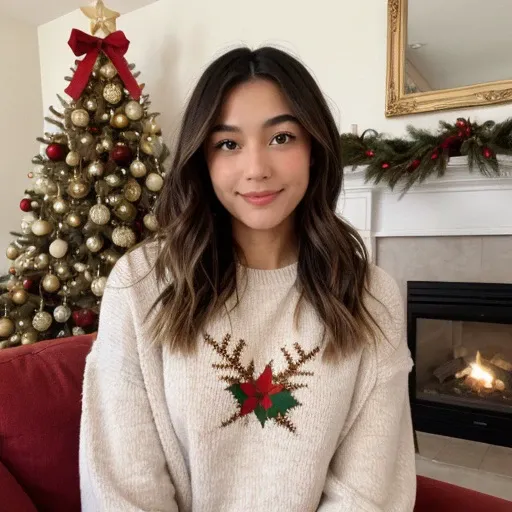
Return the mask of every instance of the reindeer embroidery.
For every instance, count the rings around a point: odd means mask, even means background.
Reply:
[[[237,411],[228,419],[221,423],[225,427],[254,412],[263,427],[268,420],[272,420],[292,433],[296,433],[296,428],[289,418],[287,413],[292,409],[301,405],[291,393],[295,390],[306,387],[308,385],[289,381],[295,377],[313,376],[312,372],[302,370],[303,366],[317,355],[320,349],[318,346],[308,353],[297,343],[293,345],[298,356],[295,360],[285,347],[280,348],[287,362],[287,369],[274,375],[271,361],[265,368],[261,375],[256,379],[254,375],[255,370],[253,361],[246,367],[239,361],[246,344],[245,340],[240,339],[232,351],[228,351],[231,338],[229,334],[224,335],[222,343],[219,343],[206,333],[203,340],[222,358],[223,363],[215,363],[211,366],[217,370],[227,372],[218,378],[231,385],[225,389],[232,394],[237,403]]]

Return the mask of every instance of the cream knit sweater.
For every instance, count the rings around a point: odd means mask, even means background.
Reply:
[[[371,290],[378,300],[367,300],[387,339],[381,338],[363,350],[334,364],[322,361],[322,327],[312,307],[303,308],[297,329],[292,318],[299,294],[295,287],[297,265],[269,271],[251,269],[244,273],[247,285],[237,308],[208,325],[194,356],[180,356],[152,343],[145,316],[159,292],[152,266],[157,252],[154,245],[149,247],[149,255],[139,249],[122,258],[110,275],[102,305],[98,338],[86,362],[80,442],[80,472],[83,512],[157,511],[162,512],[409,512],[413,510],[416,478],[407,379],[412,365],[404,334],[403,309],[396,284],[380,269],[372,268]]]

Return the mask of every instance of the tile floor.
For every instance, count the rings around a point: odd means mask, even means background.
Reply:
[[[503,498],[512,501],[512,448],[503,447],[459,439],[418,432],[419,453],[416,458],[417,473],[422,475]]]

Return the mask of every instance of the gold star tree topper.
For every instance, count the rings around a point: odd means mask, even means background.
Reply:
[[[81,11],[90,19],[90,26],[91,34],[94,35],[99,31],[103,32],[104,36],[116,31],[116,19],[121,15],[118,12],[108,9],[104,4],[102,0],[96,0],[94,6],[81,7]]]

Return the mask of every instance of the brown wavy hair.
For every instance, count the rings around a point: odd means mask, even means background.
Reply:
[[[280,87],[298,120],[312,137],[312,165],[309,185],[305,195],[295,211],[295,225],[299,242],[298,259],[298,284],[301,292],[300,304],[306,301],[315,309],[325,328],[326,353],[345,355],[362,346],[373,331],[373,320],[365,305],[369,267],[367,251],[358,233],[335,214],[338,197],[342,189],[343,173],[340,151],[340,137],[326,101],[315,81],[304,65],[287,53],[273,47],[265,47],[252,51],[247,48],[238,48],[224,54],[207,67],[190,97],[183,119],[171,168],[168,173],[155,211],[160,227],[161,246],[156,264],[157,279],[164,280],[169,271],[172,278],[156,301],[157,310],[152,325],[155,340],[170,344],[173,350],[191,352],[206,323],[225,306],[227,299],[237,293],[236,269],[238,255],[232,234],[230,216],[214,194],[203,149],[227,93],[239,84],[257,78],[271,80]]]

